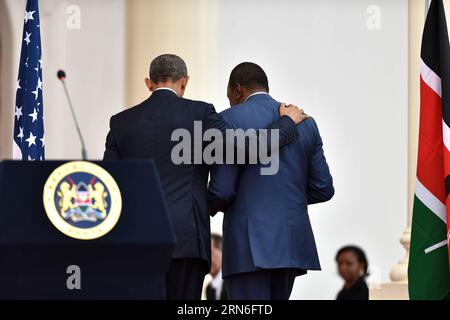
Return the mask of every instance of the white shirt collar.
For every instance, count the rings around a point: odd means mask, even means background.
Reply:
[[[220,300],[220,298],[222,290],[223,283],[222,274],[222,270],[220,270],[216,276],[212,279],[211,283],[211,287],[215,289],[216,296],[216,300]]]
[[[178,96],[175,90],[172,89],[167,87],[161,87],[156,89],[152,92],[155,92],[161,90],[167,90],[171,91],[177,95]]]
[[[247,101],[250,97],[261,94],[269,95],[267,94],[269,93],[265,92],[261,91],[263,92],[257,92],[250,95],[244,100],[244,102],[248,102]]]

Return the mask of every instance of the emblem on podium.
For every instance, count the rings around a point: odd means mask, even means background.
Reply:
[[[52,224],[61,232],[69,237],[81,240],[90,240],[99,238],[105,235],[112,230],[118,221],[121,213],[122,205],[121,192],[114,178],[103,168],[93,163],[82,161],[76,161],[64,164],[53,171],[49,177],[44,187],[43,197],[44,207],[48,217]]]

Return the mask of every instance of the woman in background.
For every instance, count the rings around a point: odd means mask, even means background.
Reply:
[[[336,260],[338,267],[338,272],[345,282],[344,286],[340,292],[338,293],[337,300],[369,300],[369,291],[365,279],[368,275],[368,262],[365,254],[363,250],[355,246],[346,246],[339,250],[336,256]]]

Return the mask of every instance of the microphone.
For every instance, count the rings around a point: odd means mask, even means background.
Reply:
[[[57,75],[58,79],[63,81],[64,79],[65,81],[66,75],[65,71],[61,70],[60,69],[57,73]]]
[[[87,152],[84,141],[74,110],[70,96],[68,92],[67,87],[65,83],[66,74],[64,70],[60,70],[57,72],[57,76],[60,81],[61,81],[64,88],[67,99],[72,115],[78,134],[82,147],[81,154],[82,152],[82,158],[85,162],[87,159]]]

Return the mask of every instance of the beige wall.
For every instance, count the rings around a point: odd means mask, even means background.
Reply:
[[[189,1],[171,0],[159,1],[137,0],[127,0],[127,25],[126,102],[127,106],[133,106],[149,96],[149,93],[144,83],[144,78],[148,76],[149,64],[154,57],[164,53],[172,53],[181,56],[187,63],[190,80],[186,96],[188,98],[199,100],[211,101],[215,95],[214,88],[216,74],[215,69],[217,63],[216,40],[217,28],[216,11],[216,0],[193,0]]]
[[[12,138],[11,134],[13,121],[12,120],[14,110],[15,90],[15,80],[17,76],[17,70],[16,66],[18,57],[20,53],[18,46],[10,45],[20,36],[21,32],[17,28],[13,27],[12,21],[15,16],[22,15],[22,11],[16,6],[12,5],[11,1],[5,0],[0,0],[0,159],[10,157],[12,153]],[[20,5],[24,5],[24,1],[16,1]]]
[[[94,1],[90,0],[40,0],[41,33],[43,53],[43,84],[46,155],[47,159],[77,159],[81,157],[80,144],[63,89],[56,75],[58,69],[65,69],[67,73],[67,83],[85,139],[90,159],[101,159],[103,154],[105,138],[109,128],[109,117],[124,108],[125,26],[125,0]],[[0,0],[1,81],[0,114],[0,158],[12,158],[11,144],[16,81],[18,73],[18,66],[22,41],[23,19],[26,0]],[[71,29],[66,26],[71,14],[66,11],[74,5],[80,9],[80,29]]]
[[[409,0],[409,80],[408,85],[409,99],[408,103],[409,107],[409,113],[408,140],[409,144],[408,155],[409,160],[408,171],[408,212],[412,213],[412,207],[416,177],[418,133],[420,98],[420,48],[425,15],[425,1],[421,0]],[[410,226],[411,214],[408,214],[408,226]]]

